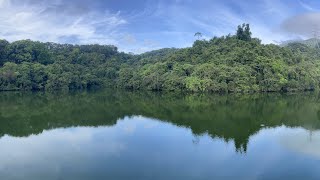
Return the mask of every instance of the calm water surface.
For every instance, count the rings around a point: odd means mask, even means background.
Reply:
[[[146,180],[169,179],[180,180],[198,179],[202,180],[225,179],[320,179],[320,95],[316,93],[286,94],[227,95],[185,95],[169,93],[147,93],[106,91],[62,93],[55,94],[41,93],[0,93],[0,179],[58,180],[63,179],[73,180],[92,179]]]

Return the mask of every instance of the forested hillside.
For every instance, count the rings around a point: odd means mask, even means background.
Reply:
[[[242,92],[301,91],[318,89],[320,84],[320,50],[300,43],[292,43],[284,47],[273,45],[263,45],[259,39],[252,38],[249,25],[243,25],[238,27],[236,34],[222,37],[215,37],[209,40],[196,40],[191,48],[176,49],[172,48],[158,50],[138,55],[133,55],[119,52],[115,46],[89,45],[76,45],[34,42],[29,40],[18,41],[10,43],[5,40],[0,40],[0,90],[31,90],[84,89],[96,87],[108,87],[139,90],[171,91],[180,90],[199,92]]]
[[[307,45],[308,47],[315,48],[320,48],[320,39],[314,38],[310,38],[312,39],[302,40],[294,40],[286,41],[282,42],[280,46],[287,46],[291,44],[295,44],[295,43]]]

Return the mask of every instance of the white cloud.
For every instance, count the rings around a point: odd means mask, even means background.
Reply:
[[[184,47],[180,45],[186,45],[190,46],[194,40],[193,34],[198,31],[203,33],[204,36],[208,37],[228,35],[229,33],[234,34],[238,25],[244,23],[250,23],[254,37],[261,38],[262,42],[268,44],[277,41],[283,41],[291,38],[289,35],[279,31],[278,28],[279,24],[288,17],[293,15],[295,11],[289,9],[284,2],[273,0],[263,0],[259,1],[253,5],[239,1],[233,1],[231,5],[222,1],[214,1],[204,0],[196,3],[192,2],[177,3],[168,5],[165,3],[157,5],[157,9],[153,15],[164,19],[167,27],[167,32],[173,32],[170,36],[174,37],[177,47]],[[166,35],[167,39],[171,39],[168,33]]]
[[[315,11],[315,9],[308,4],[305,3],[300,0],[298,1],[300,5],[304,8],[309,11]]]
[[[191,46],[195,39],[193,35],[196,32],[201,32],[207,40],[209,37],[226,35],[230,33],[234,35],[237,25],[244,23],[250,23],[252,28],[253,36],[262,39],[262,43],[270,43],[283,41],[298,37],[283,31],[278,27],[286,18],[291,17],[297,13],[297,9],[291,8],[283,1],[275,0],[261,0],[254,3],[244,3],[241,1],[235,1],[229,2],[214,0],[202,0],[197,2],[190,0],[160,1],[152,0],[144,1],[143,8],[138,10],[134,8],[126,11],[121,12],[109,7],[98,8],[91,5],[102,1],[94,0],[81,0],[75,1],[53,0],[0,0],[0,39],[5,39],[12,41],[23,39],[27,39],[65,43],[90,44],[94,43],[105,44],[112,44],[118,46],[121,51],[140,53],[164,47],[182,47]],[[292,4],[297,5],[309,11],[315,8],[301,0],[296,0]],[[112,12],[105,9],[113,10]]]
[[[320,13],[305,13],[307,14],[302,14],[286,19],[281,25],[281,29],[285,32],[291,34],[292,34],[303,37],[312,37],[316,32],[319,36],[320,26]]]
[[[29,39],[43,41],[48,41],[64,43],[67,42],[75,43],[86,44],[90,43],[111,44],[118,44],[117,38],[122,34],[117,30],[120,26],[128,22],[120,16],[120,12],[116,13],[111,13],[107,11],[100,12],[87,9],[64,5],[61,1],[57,0],[44,3],[37,3],[17,2],[13,0],[0,0],[0,38],[9,40],[10,41],[14,41],[24,39]]]

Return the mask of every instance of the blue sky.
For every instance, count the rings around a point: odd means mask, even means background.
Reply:
[[[26,39],[63,43],[86,44],[112,44],[118,46],[121,51],[138,53],[166,47],[190,47],[195,39],[194,32],[200,32],[208,39],[214,36],[220,36],[234,33],[237,26],[242,23],[250,23],[254,36],[262,39],[262,43],[275,43],[289,39],[304,38],[308,37],[310,28],[318,29],[318,24],[311,23],[320,21],[320,0],[314,0],[190,0],[67,0],[0,0],[0,38],[12,41]]]

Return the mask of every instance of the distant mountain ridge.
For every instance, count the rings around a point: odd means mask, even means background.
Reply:
[[[282,42],[280,45],[281,46],[285,47],[289,45],[290,44],[294,43],[298,43],[306,45],[309,47],[314,48],[320,48],[320,39],[318,38],[309,38],[311,39],[303,40],[290,40]]]

